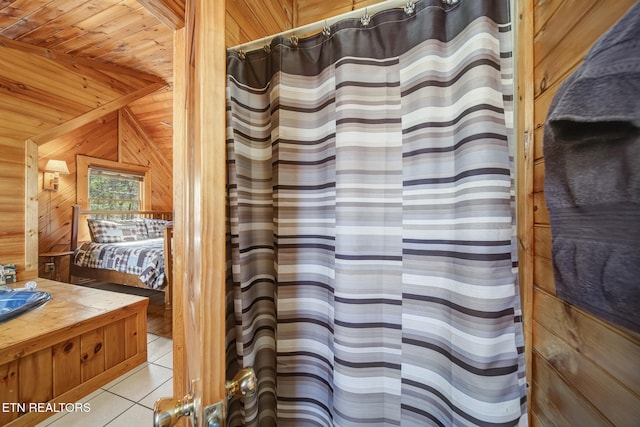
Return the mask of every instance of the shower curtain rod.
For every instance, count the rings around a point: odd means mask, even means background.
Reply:
[[[286,37],[290,37],[296,35],[303,35],[316,32],[330,25],[329,20],[333,23],[346,19],[355,18],[362,18],[366,16],[371,16],[381,11],[394,8],[406,7],[407,8],[414,5],[417,1],[397,0],[387,0],[376,4],[341,14],[328,19],[322,20],[276,34],[267,36],[253,41],[248,42],[229,48],[230,50],[242,52],[246,52],[263,48],[270,43],[272,39],[279,36]],[[459,2],[459,0],[440,0],[446,4],[451,5]]]

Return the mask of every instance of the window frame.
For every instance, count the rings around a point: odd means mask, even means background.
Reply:
[[[118,172],[135,174],[143,176],[141,204],[140,210],[151,210],[151,171],[149,167],[122,163],[113,161],[81,155],[76,156],[77,178],[77,194],[76,203],[84,210],[89,209],[88,194],[89,168],[94,167],[113,170]]]

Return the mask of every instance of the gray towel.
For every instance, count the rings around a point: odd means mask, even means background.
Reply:
[[[640,333],[640,1],[593,46],[581,66],[562,83],[551,104],[544,133],[545,181],[545,197],[551,220],[553,262],[557,296],[602,318]]]

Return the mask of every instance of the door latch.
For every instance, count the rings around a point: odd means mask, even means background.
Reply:
[[[233,379],[225,383],[226,399],[204,408],[203,416],[208,427],[219,427],[224,426],[225,415],[225,405],[227,401],[236,396],[243,397],[254,395],[257,389],[257,379],[254,370],[250,367],[241,370],[235,375]]]
[[[250,366],[239,371],[232,380],[226,382],[225,386],[227,399],[230,399],[235,396],[246,397],[255,394],[257,387],[257,379],[254,371]]]
[[[250,367],[240,370],[232,380],[226,382],[225,387],[226,399],[204,408],[202,416],[204,420],[205,425],[209,427],[220,427],[225,425],[225,409],[226,401],[236,396],[244,397],[254,395],[257,389],[257,381],[254,370]],[[193,392],[191,392],[181,399],[173,398],[164,398],[157,400],[154,406],[154,427],[170,427],[176,424],[179,419],[186,416],[190,417],[193,426],[197,426],[198,417],[196,411],[196,403]]]
[[[179,419],[186,416],[190,417],[193,425],[197,425],[196,423],[195,402],[193,396],[190,394],[181,399],[173,398],[161,398],[156,401],[154,407],[154,427],[170,427],[176,424]]]

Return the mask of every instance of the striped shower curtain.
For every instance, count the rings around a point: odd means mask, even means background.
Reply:
[[[227,108],[228,202],[227,362],[229,378],[242,366],[253,366],[258,376],[258,396],[230,402],[228,425],[273,426],[505,426],[526,424],[524,357],[515,254],[511,28],[508,1],[464,0],[450,7],[439,0],[422,0],[411,10],[394,9],[376,14],[366,26],[358,20],[342,20],[320,34],[297,41],[278,37],[264,51],[228,52]]]

